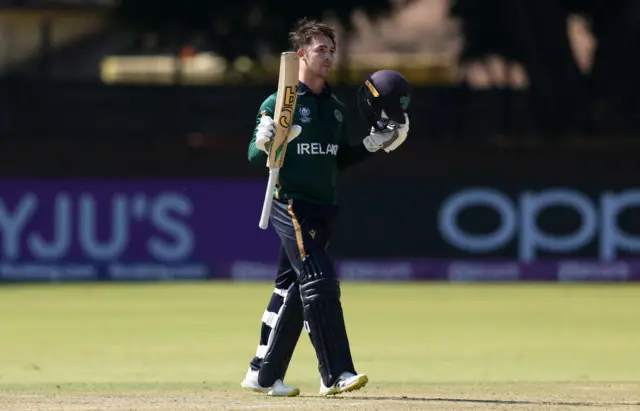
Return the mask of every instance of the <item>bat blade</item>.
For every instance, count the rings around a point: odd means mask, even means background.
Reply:
[[[295,106],[296,106],[299,77],[299,57],[297,53],[293,52],[283,52],[281,56],[278,87],[274,115],[275,126],[276,130],[273,142],[268,156],[267,167],[272,168],[281,168],[283,164],[286,152],[287,144],[287,137],[290,128],[293,122]]]
[[[266,166],[269,168],[269,177],[259,225],[262,230],[268,228],[268,219],[270,214],[273,198],[274,189],[277,183],[280,168],[282,167],[285,159],[288,142],[288,134],[293,123],[295,109],[297,100],[297,96],[299,77],[299,55],[295,52],[285,52],[281,54],[278,86],[275,106],[274,110],[275,134],[269,153]]]

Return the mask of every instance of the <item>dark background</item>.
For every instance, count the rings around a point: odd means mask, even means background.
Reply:
[[[527,74],[527,85],[499,81],[479,82],[470,76],[442,75],[444,65],[425,65],[422,72],[441,73],[420,77],[420,69],[382,61],[378,67],[362,69],[364,73],[387,67],[406,73],[413,86],[410,111],[412,129],[405,145],[391,154],[382,154],[346,173],[341,184],[342,208],[341,225],[331,247],[340,257],[515,257],[515,243],[489,255],[472,255],[445,244],[437,230],[437,211],[446,196],[462,188],[477,185],[495,187],[512,196],[522,191],[562,186],[577,189],[595,199],[605,190],[632,189],[640,179],[640,166],[637,160],[639,117],[637,77],[640,3],[632,1],[491,0],[487,1],[460,0],[447,2],[447,18],[457,19],[463,46],[456,56],[456,66],[464,69],[497,55],[505,66],[518,65]],[[388,2],[324,2],[322,8],[288,8],[288,2],[240,2],[213,7],[211,2],[166,3],[126,0],[119,3],[80,1],[0,1],[0,16],[13,24],[0,40],[5,47],[5,62],[20,49],[26,32],[37,40],[33,53],[18,63],[4,64],[0,76],[0,172],[3,177],[96,177],[119,178],[148,177],[189,177],[266,180],[266,169],[247,164],[246,151],[258,105],[276,88],[277,74],[260,67],[249,73],[226,72],[221,80],[190,85],[180,70],[180,59],[176,59],[176,72],[167,85],[131,78],[109,83],[100,77],[100,59],[110,55],[183,55],[185,47],[214,52],[231,62],[239,56],[258,59],[254,52],[264,46],[276,55],[287,47],[286,31],[297,17],[331,15],[344,26],[343,39],[349,39],[352,11],[363,7],[373,20],[394,14]],[[566,32],[569,15],[583,16],[598,41],[590,70],[581,70],[572,54]],[[348,72],[344,62],[355,58],[344,53],[334,81],[336,94],[351,107],[351,128],[354,144],[368,133],[355,110],[355,92],[362,76]],[[53,23],[66,13],[87,21],[98,16],[105,21],[98,29],[58,48]],[[569,232],[579,222],[569,211],[558,209],[544,216],[540,224],[552,231]],[[475,230],[490,230],[496,219],[493,214],[478,210],[465,216],[464,225]],[[640,214],[631,209],[618,224],[631,233],[639,233]],[[580,257],[598,256],[595,242],[567,256]],[[141,40],[150,30],[160,38],[151,49]],[[258,17],[248,22],[246,10],[255,10]]]

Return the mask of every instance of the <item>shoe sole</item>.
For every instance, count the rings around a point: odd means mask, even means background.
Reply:
[[[320,394],[324,396],[335,395],[347,392],[356,391],[364,387],[368,382],[368,377],[365,375],[361,375],[357,381],[350,385],[339,389],[334,389],[329,391],[325,393]]]
[[[297,388],[293,389],[289,394],[274,395],[272,392],[254,388],[248,387],[241,385],[244,389],[252,392],[264,394],[268,396],[279,397],[292,397],[299,396],[301,391]]]

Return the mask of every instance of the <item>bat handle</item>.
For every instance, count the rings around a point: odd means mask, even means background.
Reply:
[[[273,199],[273,193],[279,173],[280,168],[269,168],[269,176],[263,205],[259,225],[259,227],[264,230],[268,228],[269,220]]]

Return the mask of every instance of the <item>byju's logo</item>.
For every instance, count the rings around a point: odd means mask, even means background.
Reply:
[[[579,191],[565,188],[551,189],[534,192],[521,192],[514,200],[503,192],[490,188],[479,187],[461,190],[448,197],[441,205],[438,216],[438,226],[440,233],[445,241],[456,248],[475,254],[497,251],[514,241],[517,241],[518,257],[524,261],[535,261],[540,251],[559,254],[575,252],[596,239],[598,244],[598,257],[602,260],[616,260],[619,250],[631,253],[640,253],[640,235],[633,235],[620,226],[619,218],[623,212],[635,209],[640,220],[640,190],[631,190],[620,192],[602,192],[595,202]],[[500,224],[493,232],[480,234],[472,233],[469,228],[461,224],[458,217],[464,211],[475,207],[483,207],[491,209],[499,215]],[[543,227],[538,218],[544,212],[548,213],[560,208],[570,209],[580,217],[580,225],[572,232],[561,235],[550,234],[549,226]]]
[[[77,196],[61,193],[56,196],[52,202],[41,201],[36,193],[24,193],[15,204],[9,205],[0,197],[0,255],[5,262],[19,260],[24,258],[43,261],[52,261],[66,259],[100,261],[119,260],[128,253],[136,260],[148,260],[152,258],[161,262],[177,262],[187,259],[191,254],[195,245],[194,233],[187,219],[193,212],[193,205],[188,197],[179,194],[167,193],[152,197],[142,194],[115,194],[107,201],[99,204],[92,194],[84,194]]]

